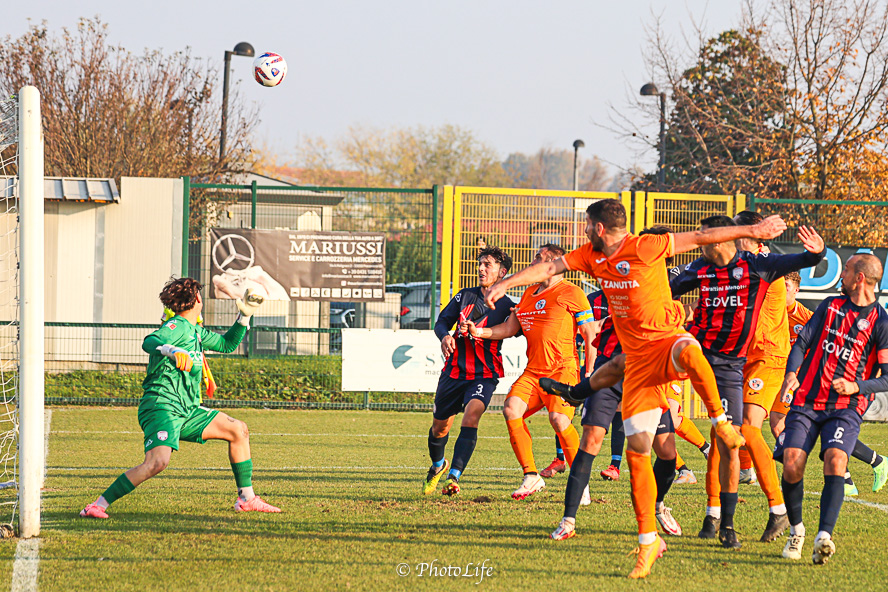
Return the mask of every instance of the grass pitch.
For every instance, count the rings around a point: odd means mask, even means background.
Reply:
[[[835,535],[838,552],[827,566],[813,566],[809,559],[791,563],[779,557],[785,540],[767,544],[757,542],[767,518],[765,499],[758,485],[742,485],[736,522],[744,547],[733,553],[695,537],[704,513],[703,458],[695,448],[681,441],[678,448],[702,481],[697,485],[675,485],[666,500],[687,534],[667,541],[669,548],[645,583],[628,581],[636,530],[627,474],[618,482],[602,482],[596,475],[609,462],[609,442],[595,463],[591,488],[593,505],[579,509],[577,538],[559,543],[546,539],[561,518],[566,473],[547,480],[547,488],[523,503],[508,497],[522,480],[501,416],[489,413],[482,421],[477,449],[461,483],[463,490],[457,499],[421,495],[420,489],[428,464],[426,441],[430,413],[233,410],[229,413],[251,426],[256,492],[285,511],[278,515],[234,514],[235,490],[224,443],[183,444],[168,470],[113,505],[109,521],[83,520],[76,514],[125,469],[143,460],[136,409],[54,408],[52,417],[40,556],[39,590],[190,590],[401,590],[436,589],[543,590],[547,589],[760,590],[795,589],[882,590],[888,577],[884,543],[888,534],[888,489],[871,494],[871,468],[853,459],[850,467],[861,491],[858,503],[845,501]],[[544,416],[529,420],[539,467],[546,466],[554,454],[553,433]],[[888,425],[865,424],[861,439],[880,452],[888,451]],[[805,521],[810,533],[804,555],[809,558],[817,523],[818,495],[805,496]],[[15,541],[0,542],[1,577],[10,582]],[[805,490],[822,489],[822,464],[815,458],[809,465]],[[447,566],[467,568],[471,576],[459,577]],[[448,449],[448,459],[459,428],[455,426]]]

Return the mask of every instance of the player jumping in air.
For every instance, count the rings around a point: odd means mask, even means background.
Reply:
[[[572,383],[580,378],[579,361],[574,343],[578,330],[585,340],[587,351],[592,348],[592,314],[585,295],[581,289],[563,278],[561,274],[556,274],[526,289],[512,315],[502,324],[483,328],[467,317],[461,328],[476,338],[497,340],[523,333],[527,341],[527,364],[525,370],[512,386],[506,399],[503,412],[505,417],[512,447],[524,474],[522,484],[511,496],[517,500],[522,500],[543,488],[546,484],[536,468],[532,448],[532,439],[524,418],[525,411],[544,405],[549,413],[549,420],[562,443],[567,464],[572,466],[579,444],[579,437],[571,422],[575,409],[559,397],[543,392],[539,385],[539,377],[552,376]],[[550,262],[564,255],[564,250],[557,245],[547,244],[539,248],[531,267],[536,267]]]
[[[237,348],[247,331],[250,317],[257,311],[263,299],[247,291],[237,305],[240,312],[234,325],[223,335],[211,332],[196,324],[202,310],[201,284],[192,278],[180,278],[168,281],[160,294],[161,303],[177,314],[143,340],[142,349],[149,355],[148,366],[138,413],[139,422],[144,434],[145,459],[143,463],[121,474],[96,501],[86,506],[79,514],[83,517],[108,519],[107,509],[110,505],[168,467],[173,452],[178,450],[180,441],[203,443],[208,440],[223,440],[229,442],[229,457],[237,488],[236,511],[280,512],[279,508],[269,505],[254,493],[252,485],[253,464],[250,451],[249,434],[246,424],[218,411],[200,406],[200,386],[203,375],[204,350],[228,353]]]
[[[784,468],[782,484],[791,526],[783,557],[800,560],[806,532],[801,518],[804,493],[804,473],[808,457],[819,436],[824,467],[824,488],[820,498],[820,519],[812,556],[814,564],[824,564],[837,551],[832,536],[844,498],[844,474],[859,434],[863,416],[876,392],[888,390],[888,313],[876,300],[875,289],[883,275],[882,265],[874,255],[857,253],[846,262],[841,275],[841,295],[824,299],[802,331],[791,350],[781,391],[784,402],[791,400],[791,408],[786,418],[782,453]]]
[[[593,392],[584,400],[582,417],[583,433],[575,462],[571,467],[565,495],[565,507],[563,517],[558,527],[550,536],[553,540],[564,540],[575,536],[577,511],[581,500],[580,495],[588,486],[593,462],[601,447],[604,436],[613,421],[623,397],[623,381],[613,385]],[[665,410],[662,415],[656,431],[652,446],[657,454],[653,469],[657,491],[656,504],[656,518],[665,533],[678,537],[683,533],[664,500],[674,480],[677,459],[671,411]],[[615,332],[609,304],[603,292],[597,291],[587,296],[595,319],[604,323],[594,343],[598,351],[594,366],[596,370],[623,352]],[[649,234],[667,234],[669,228],[657,227],[640,232],[640,237]],[[543,380],[542,384],[549,386],[549,380]],[[568,400],[574,404],[581,401]],[[664,390],[671,387],[663,385]]]
[[[792,273],[785,276],[786,290],[786,302],[789,324],[790,346],[794,345],[798,336],[813,314],[810,310],[796,300],[796,296],[799,292],[801,279],[798,273]],[[852,453],[853,457],[870,465],[874,473],[872,492],[879,492],[888,481],[888,459],[884,456],[878,454],[858,439]],[[784,428],[784,421],[789,409],[789,404],[783,402],[781,398],[777,397],[771,411],[770,425],[774,437],[778,439]],[[857,486],[852,480],[850,472],[846,469],[844,477],[844,492],[846,496],[857,496],[859,492]]]
[[[467,319],[473,319],[478,326],[496,325],[508,318],[513,302],[505,296],[498,297],[494,305],[488,308],[484,301],[492,285],[506,274],[512,265],[512,258],[497,247],[486,247],[477,254],[479,286],[461,289],[441,312],[433,329],[441,342],[445,364],[439,379],[433,407],[433,420],[428,436],[428,450],[432,462],[423,485],[423,494],[428,495],[434,491],[449,465],[444,456],[449,432],[457,413],[464,412],[459,435],[454,448],[452,465],[441,494],[451,496],[460,492],[459,481],[476,446],[479,421],[488,406],[499,379],[504,376],[500,340],[475,339],[470,336],[449,332],[453,326]]]
[[[770,285],[788,272],[816,265],[824,256],[825,246],[821,237],[812,229],[801,227],[798,234],[806,251],[791,255],[756,254],[738,249],[734,241],[706,245],[702,249],[702,256],[691,263],[670,281],[675,298],[699,288],[700,292],[690,329],[703,348],[704,355],[712,366],[727,416],[755,453],[765,455],[760,461],[762,486],[768,496],[769,518],[762,540],[773,540],[788,527],[785,507],[777,482],[776,471],[768,447],[744,411],[744,367],[756,377],[747,391],[746,400],[755,406],[751,415],[760,424],[780,389],[773,379],[775,372],[753,358],[754,369],[750,371],[747,359],[761,312]],[[703,527],[698,535],[702,538],[718,538],[723,547],[734,549],[741,546],[735,531],[733,521],[738,498],[739,452],[719,443],[709,454],[706,484],[708,499]],[[753,228],[753,225],[738,225],[728,216],[710,216],[700,221],[701,229],[725,227]]]
[[[639,528],[639,549],[636,566],[629,575],[632,579],[646,577],[655,561],[665,550],[665,544],[658,535],[655,507],[657,493],[650,455],[652,441],[664,410],[668,409],[664,386],[671,381],[689,377],[706,405],[719,437],[732,449],[744,445],[744,439],[730,426],[721,402],[713,373],[696,339],[684,331],[685,312],[681,304],[672,300],[664,259],[705,245],[750,237],[768,240],[781,234],[786,226],[778,216],[771,216],[757,226],[713,228],[676,234],[636,236],[628,233],[626,212],[619,200],[605,199],[591,204],[587,209],[586,233],[591,242],[555,261],[531,266],[493,285],[487,298],[490,305],[512,287],[541,282],[570,270],[583,271],[598,279],[608,300],[617,334],[626,355],[623,412],[632,497]],[[575,399],[584,399],[591,394],[590,380],[585,380],[575,387],[561,386]]]

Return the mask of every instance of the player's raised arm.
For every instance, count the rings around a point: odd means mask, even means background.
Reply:
[[[494,284],[490,289],[485,302],[491,308],[495,307],[495,303],[506,294],[508,289],[542,282],[553,276],[565,273],[568,269],[562,257],[548,262],[542,262],[529,266],[517,273],[506,277]]]
[[[468,334],[477,339],[502,340],[517,335],[521,329],[520,324],[514,312],[513,312],[506,321],[492,327],[477,327],[472,320],[467,320],[461,323],[459,328],[461,334]]]
[[[674,246],[675,254],[691,251],[704,245],[733,241],[742,238],[751,238],[759,240],[771,240],[783,233],[787,227],[785,222],[777,215],[771,215],[755,225],[741,226],[708,227],[704,229],[674,234]]]

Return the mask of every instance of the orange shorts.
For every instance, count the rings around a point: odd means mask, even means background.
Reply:
[[[766,360],[762,359],[750,360],[746,363],[743,373],[744,380],[743,399],[744,405],[754,404],[764,408],[767,412],[773,409],[783,382],[785,373],[785,360],[777,358]]]
[[[672,350],[679,341],[687,340],[696,341],[689,333],[678,332],[669,337],[650,342],[643,351],[636,354],[627,354],[623,387],[622,413],[624,420],[631,416],[658,408],[664,410],[669,408],[666,398],[668,383],[688,378],[685,373],[679,373],[672,362]]]
[[[550,377],[557,381],[572,385],[577,383],[579,379],[579,372],[576,366],[567,366],[550,371],[539,372],[526,369],[513,384],[506,398],[517,397],[526,403],[529,409],[539,409],[544,406],[550,412],[562,413],[572,419],[575,412],[575,408],[556,395],[552,395],[543,391],[539,385],[539,379],[543,377]]]

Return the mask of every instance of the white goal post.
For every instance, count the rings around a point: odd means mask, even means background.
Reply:
[[[44,479],[44,212],[44,152],[39,90],[32,86],[26,86],[19,92],[18,196],[20,246],[20,318],[20,356],[18,401],[19,419],[18,468],[19,535],[23,538],[39,536],[40,530],[41,506],[41,491]]]

